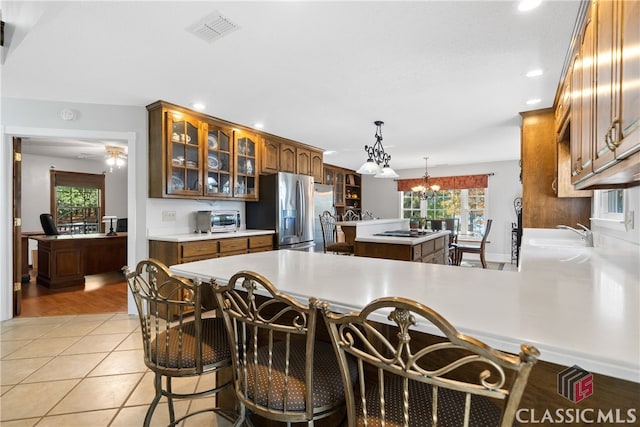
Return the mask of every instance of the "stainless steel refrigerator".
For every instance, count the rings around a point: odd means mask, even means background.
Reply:
[[[334,190],[332,185],[318,184],[314,184],[314,251],[319,252],[323,251],[323,241],[322,232],[319,215],[324,211],[328,211],[335,215],[334,196]]]
[[[313,216],[314,212],[313,203],[313,177],[309,176],[280,172],[276,174],[260,176],[259,185],[259,202],[246,202],[246,225],[248,229],[270,229],[276,231],[276,240],[278,248],[297,248],[313,245]]]

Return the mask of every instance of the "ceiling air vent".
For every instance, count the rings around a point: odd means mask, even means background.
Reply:
[[[187,30],[206,42],[212,42],[240,28],[228,18],[222,15],[217,10],[187,28]]]

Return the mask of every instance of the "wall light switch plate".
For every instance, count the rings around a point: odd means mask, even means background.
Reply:
[[[176,221],[176,212],[174,211],[162,211],[162,221],[165,222]]]

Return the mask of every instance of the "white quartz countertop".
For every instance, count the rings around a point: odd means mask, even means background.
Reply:
[[[376,235],[356,237],[355,241],[358,242],[379,243],[390,244],[411,245],[411,246],[448,235],[452,232],[448,230],[441,231],[429,232],[426,234],[413,237],[382,236]]]
[[[260,235],[274,234],[275,230],[249,230],[245,229],[234,232],[195,233],[190,233],[167,235],[152,235],[147,237],[148,240],[175,242],[186,242],[206,240],[240,237],[244,237]]]
[[[180,275],[207,280],[213,277],[223,284],[239,270],[258,271],[282,290],[307,303],[310,295],[329,302],[333,310],[342,312],[359,310],[375,298],[386,296],[400,296],[420,301],[443,315],[461,332],[475,337],[496,348],[517,354],[521,343],[534,344],[541,352],[541,359],[567,366],[578,365],[586,370],[640,383],[639,262],[631,255],[628,259],[594,248],[585,248],[579,239],[536,238],[535,233],[525,230],[519,272],[497,271],[379,259],[284,250],[258,253],[207,260],[172,266],[171,270]]]

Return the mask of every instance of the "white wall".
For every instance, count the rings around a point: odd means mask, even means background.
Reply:
[[[491,261],[509,262],[511,258],[511,234],[512,224],[517,221],[513,202],[515,198],[522,196],[522,186],[519,179],[520,169],[518,160],[461,165],[441,166],[429,167],[429,175],[433,177],[479,174],[495,174],[489,177],[489,186],[487,190],[487,200],[486,217],[494,219],[489,237],[490,243],[487,247],[487,259]],[[373,212],[375,216],[383,218],[396,218],[401,216],[401,201],[396,180],[379,179],[368,176],[363,176],[363,185],[362,198],[363,208]],[[401,179],[410,178],[419,178],[424,176],[424,168],[416,169],[396,170]]]

